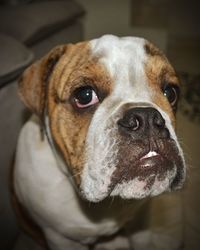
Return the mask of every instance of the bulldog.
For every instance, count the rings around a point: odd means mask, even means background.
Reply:
[[[12,177],[13,186],[12,191],[14,207],[22,225],[44,248],[54,250],[75,249],[78,243],[77,249],[84,249],[102,236],[112,235],[124,227],[126,223],[134,218],[135,210],[140,202],[145,198],[158,195],[166,191],[177,190],[182,187],[185,179],[186,171],[183,153],[175,133],[175,117],[180,91],[179,81],[173,68],[163,53],[156,47],[145,39],[133,37],[118,37],[110,35],[105,35],[98,39],[74,44],[62,45],[55,48],[46,56],[29,67],[22,76],[19,83],[19,91],[21,98],[25,104],[34,114],[22,128],[17,146],[15,162]]]

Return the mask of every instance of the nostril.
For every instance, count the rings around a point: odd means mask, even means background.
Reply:
[[[154,115],[153,120],[153,125],[157,127],[162,129],[163,128],[165,127],[165,121],[160,114],[156,112]]]
[[[133,131],[134,131],[138,130],[141,124],[141,122],[139,118],[139,116],[138,118],[135,114],[134,116],[125,117],[121,119],[117,122],[118,124],[119,125],[125,128],[127,128]]]
[[[158,136],[162,138],[168,138],[170,137],[169,130],[166,128],[165,121],[161,114],[157,111],[153,114],[153,119],[152,117],[153,123],[154,131],[157,131],[158,132]]]
[[[135,130],[139,129],[141,123],[138,117],[136,115],[134,118],[133,116],[131,120],[130,121],[130,127],[133,131],[137,131]]]

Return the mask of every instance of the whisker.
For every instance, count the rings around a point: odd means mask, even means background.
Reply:
[[[70,179],[72,179],[77,176],[81,174],[83,172],[81,171],[80,171],[75,174],[69,174],[67,177]]]
[[[109,208],[111,208],[114,202],[115,196],[111,196],[111,199],[109,204]]]

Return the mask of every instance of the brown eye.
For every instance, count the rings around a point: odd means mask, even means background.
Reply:
[[[172,107],[176,105],[178,100],[179,94],[179,90],[178,86],[170,85],[166,85],[163,89],[163,93],[164,95],[168,100]]]

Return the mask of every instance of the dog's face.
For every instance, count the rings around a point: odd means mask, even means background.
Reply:
[[[120,196],[125,199],[134,198],[142,198],[157,195],[164,191],[181,188],[185,178],[185,167],[183,155],[175,134],[175,115],[179,94],[179,83],[174,70],[164,55],[154,46],[143,39],[131,37],[120,38],[113,36],[104,36],[98,39],[73,45],[60,46],[51,51],[48,55],[25,71],[20,83],[20,94],[27,106],[38,115],[45,126],[48,136],[53,144],[57,154],[65,160],[66,169],[61,170],[65,172],[70,171],[83,197],[92,202],[100,201],[109,196]]]

